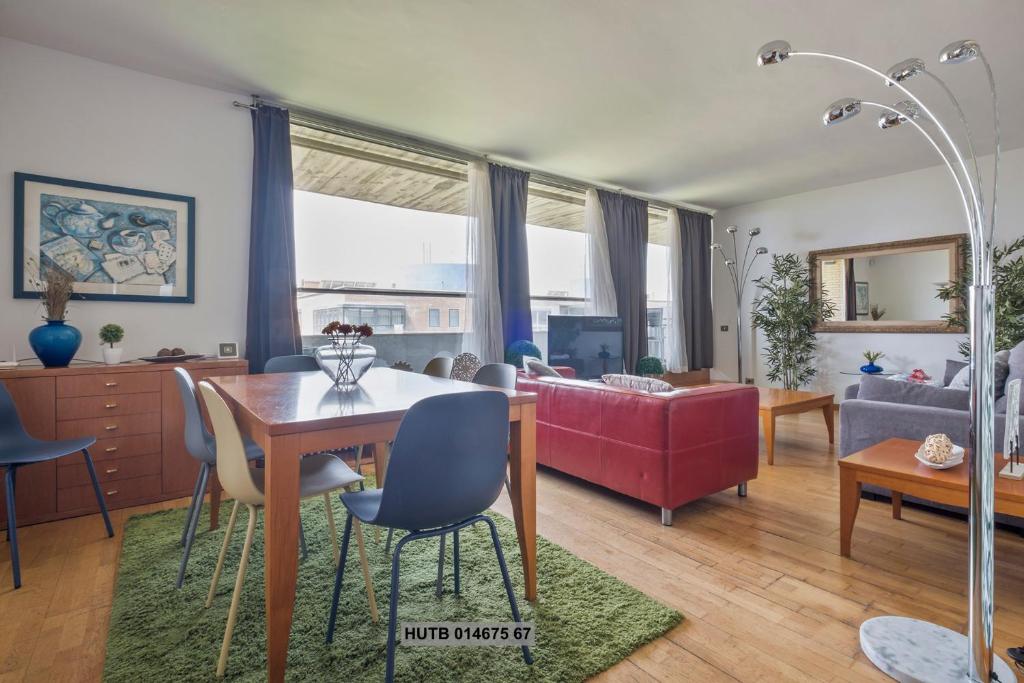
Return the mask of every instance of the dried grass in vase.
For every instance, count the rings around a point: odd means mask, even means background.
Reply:
[[[65,320],[67,313],[67,305],[73,293],[74,277],[62,268],[53,266],[49,267],[31,268],[30,273],[41,273],[41,277],[34,277],[34,285],[38,287],[41,303],[46,313],[45,317],[46,321],[59,320]],[[29,266],[35,266],[35,262],[30,262]]]

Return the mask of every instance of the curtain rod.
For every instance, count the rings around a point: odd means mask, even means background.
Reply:
[[[297,123],[329,132],[399,148],[408,151],[451,161],[467,163],[477,161],[496,161],[497,157],[423,139],[386,129],[340,117],[301,108],[282,106],[289,109],[290,118]],[[519,165],[513,162],[506,163],[501,164],[529,172],[532,180],[560,189],[582,192],[592,188],[627,194],[647,201],[649,206],[666,210],[678,208],[713,216],[715,212],[705,207],[679,202],[670,202],[644,194],[609,185],[584,181],[548,173],[531,167]],[[253,103],[231,102],[234,107],[254,110],[267,101],[254,96]]]

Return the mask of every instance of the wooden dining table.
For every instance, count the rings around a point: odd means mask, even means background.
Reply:
[[[295,595],[298,555],[299,495],[299,461],[302,454],[374,443],[378,487],[385,481],[388,442],[394,439],[404,414],[417,401],[435,395],[496,390],[508,395],[510,406],[510,475],[512,508],[522,560],[526,599],[533,602],[537,597],[536,546],[536,395],[384,368],[371,368],[355,387],[338,390],[323,372],[310,372],[214,377],[209,379],[233,409],[240,427],[265,450],[264,549],[268,680],[275,683],[284,679]]]

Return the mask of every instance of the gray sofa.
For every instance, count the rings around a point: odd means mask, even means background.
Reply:
[[[967,392],[954,389],[915,385],[866,375],[859,384],[847,387],[840,409],[840,456],[846,456],[890,438],[921,440],[932,434],[946,433],[956,445],[967,446],[970,418],[967,406]],[[1010,353],[1009,368],[1003,379],[1014,379],[1024,373],[1024,342]],[[1004,399],[996,403],[995,442],[997,451],[1001,451],[1006,420]],[[950,511],[964,512],[960,509],[905,497],[906,501]],[[951,360],[943,382],[947,386],[961,363]],[[997,520],[1024,529],[1024,520],[997,515]],[[889,491],[866,486],[865,493],[889,495]],[[1024,416],[1017,417],[1024,433]],[[999,457],[996,468],[1001,469],[1003,460]]]

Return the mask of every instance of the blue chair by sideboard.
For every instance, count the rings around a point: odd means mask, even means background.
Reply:
[[[482,522],[488,525],[514,620],[521,621],[511,581],[494,522],[483,513],[497,498],[502,488],[507,459],[509,428],[509,400],[502,392],[489,391],[434,396],[417,402],[407,412],[401,423],[391,451],[387,479],[383,488],[341,494],[341,500],[348,512],[336,576],[326,638],[329,644],[333,639],[348,546],[354,518],[364,523],[410,532],[397,542],[392,558],[389,628],[387,646],[386,681],[393,682],[398,609],[400,560],[403,547],[412,541],[440,536]],[[455,591],[459,593],[459,543],[454,543]],[[533,662],[529,647],[522,645],[522,654],[528,665]]]
[[[16,472],[19,467],[56,459],[82,452],[109,538],[113,537],[114,533],[88,448],[97,440],[91,437],[54,441],[36,439],[26,432],[20,420],[13,399],[4,384],[0,381],[0,466],[6,468],[7,533],[10,549],[14,589],[20,588],[21,582],[16,520],[15,492],[16,486]]]

